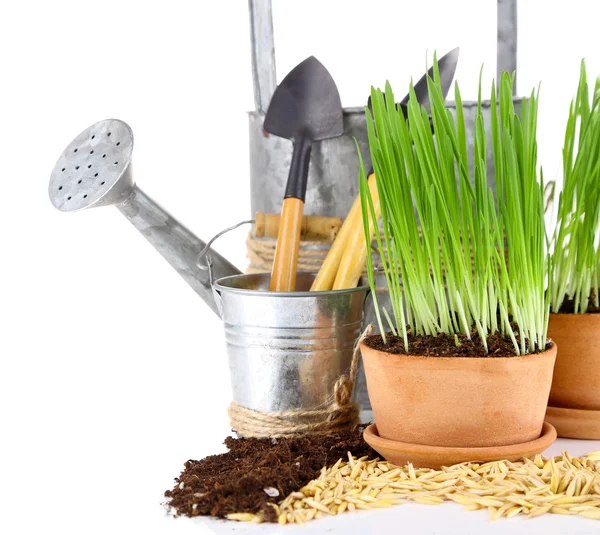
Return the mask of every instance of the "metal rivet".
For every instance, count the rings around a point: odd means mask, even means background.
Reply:
[[[78,184],[81,184],[82,182],[81,178],[78,182]]]
[[[120,142],[118,142],[117,141],[116,146],[119,146],[120,144]]]
[[[118,163],[118,161],[116,161],[115,160],[114,165],[117,165]]]
[[[94,177],[97,177],[98,175],[98,173],[96,173],[95,172]]]
[[[102,183],[101,181],[101,185],[104,185],[105,184],[104,180]]]
[[[86,193],[83,197],[84,199],[87,198],[87,194]]]
[[[78,150],[76,147],[74,150],[75,154]]]
[[[107,136],[110,137],[111,136],[111,132],[108,132]]]
[[[88,167],[88,169],[92,167],[92,165],[90,164],[86,167]]]
[[[70,195],[67,199],[67,200],[71,200],[71,196]]]
[[[91,149],[90,154],[93,154],[94,152],[94,150],[92,150]]]
[[[105,158],[106,156],[106,154],[104,154],[103,153],[102,158]]]
[[[95,137],[95,135],[92,135],[91,137],[92,141]]]
[[[75,169],[78,170],[79,168],[79,166],[76,166]]]
[[[63,186],[59,186],[59,188],[57,189],[62,190],[63,188]]]
[[[63,167],[61,170],[63,172],[64,172],[66,168]]]

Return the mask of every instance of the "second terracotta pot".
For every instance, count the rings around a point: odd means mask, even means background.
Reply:
[[[549,405],[555,407],[594,410],[600,410],[600,314],[550,314],[548,336],[558,345],[559,349],[556,361],[550,397]]]
[[[443,357],[395,355],[370,348],[363,343],[361,349],[366,375],[368,391],[378,431],[382,438],[414,444],[454,447],[482,447],[518,444],[535,440],[540,436],[549,395],[556,354],[556,345],[539,354],[501,358],[493,357]]]

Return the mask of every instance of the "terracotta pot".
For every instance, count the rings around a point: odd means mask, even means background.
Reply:
[[[593,410],[600,410],[600,314],[550,314],[548,336],[561,348],[557,356],[550,395],[549,406]]]
[[[368,391],[379,435],[383,438],[406,443],[450,447],[482,447],[518,444],[532,441],[540,437],[550,390],[553,369],[557,351],[555,343],[549,350],[539,354],[501,358],[442,357],[395,355],[370,348],[363,343],[361,349],[366,375]]]

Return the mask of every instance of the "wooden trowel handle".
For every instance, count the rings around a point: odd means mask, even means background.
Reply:
[[[270,291],[295,291],[296,275],[297,266],[303,215],[304,200],[293,197],[284,198],[278,232],[277,243],[271,276],[270,287]]]

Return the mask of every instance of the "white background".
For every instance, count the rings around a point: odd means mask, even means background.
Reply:
[[[128,121],[136,134],[135,175],[139,185],[203,239],[249,215],[247,111],[253,108],[247,5],[246,1],[20,0],[1,0],[0,5],[0,153],[2,157],[0,295],[0,533],[120,533],[205,532],[206,524],[164,518],[160,497],[187,460],[219,451],[229,429],[225,411],[231,396],[220,321],[113,207],[66,215],[53,209],[47,197],[47,181],[56,157],[76,134],[97,120],[114,116]],[[298,2],[274,0],[278,79],[308,55],[315,54],[336,77],[344,106],[363,105],[371,84],[382,86],[387,77],[401,95],[411,76],[419,78],[434,49],[441,53],[460,44],[461,53],[457,75],[464,98],[475,98],[480,64],[485,64],[484,79],[488,82],[495,73],[496,1],[425,0],[421,2],[305,0]],[[569,101],[576,88],[580,58],[587,54],[590,77],[600,72],[600,51],[597,40],[598,1],[520,0],[519,93],[525,95],[542,80],[539,153],[548,178],[560,178],[560,150]],[[220,241],[218,249],[241,268],[245,268],[244,229]],[[432,513],[416,506],[411,533],[432,529]],[[566,524],[548,520],[543,526],[569,526],[583,533],[599,528],[590,522]],[[463,514],[450,516],[464,532],[481,529]],[[511,528],[533,529],[534,523],[510,523]],[[575,453],[587,451],[580,442]]]

